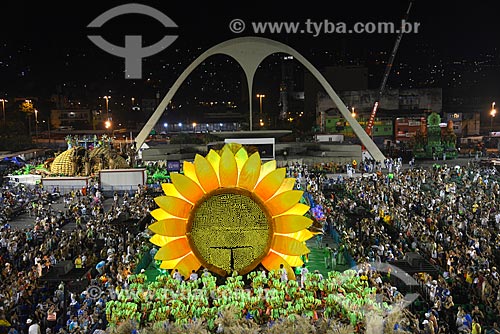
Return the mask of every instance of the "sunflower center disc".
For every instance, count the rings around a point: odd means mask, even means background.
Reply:
[[[266,215],[262,208],[253,199],[246,195],[231,193],[214,194],[196,205],[189,224],[191,228],[188,232],[188,238],[195,252],[209,269],[221,269],[227,274],[236,271],[241,274],[245,273],[253,269],[268,252],[271,235],[270,226]]]

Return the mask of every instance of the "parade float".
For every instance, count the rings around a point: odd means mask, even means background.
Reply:
[[[129,168],[129,164],[126,160],[112,145],[112,138],[104,135],[100,138],[94,136],[92,141],[84,136],[82,140],[77,136],[70,136],[66,137],[68,146],[66,150],[58,155],[51,161],[47,161],[47,165],[52,175],[57,175],[67,177],[87,177],[98,174],[99,170],[109,169]]]
[[[252,320],[257,327],[280,319],[341,319],[346,326],[359,327],[368,311],[381,313],[391,308],[386,304],[376,303],[375,288],[371,288],[366,279],[358,275],[357,271],[331,272],[324,278],[317,272],[309,274],[304,287],[300,287],[295,277],[294,268],[302,267],[302,257],[310,252],[305,242],[317,233],[310,231],[313,220],[305,216],[311,208],[303,202],[303,192],[294,189],[295,178],[286,178],[285,168],[276,168],[276,161],[262,162],[258,152],[249,155],[240,144],[226,144],[220,151],[210,150],[206,157],[197,154],[193,162],[184,162],[183,174],[171,174],[171,183],[161,184],[165,195],[154,198],[159,208],[151,211],[154,221],[148,228],[155,234],[148,240],[158,248],[154,257],[161,273],[149,281],[149,274],[142,272],[128,277],[128,288],[121,290],[116,300],[106,303],[106,315],[111,328],[131,320],[137,328],[147,326],[185,326],[201,320],[210,332],[216,329],[222,313],[232,307],[231,313],[238,319]],[[223,285],[218,281],[220,277],[225,277]],[[199,273],[192,279],[191,273]]]
[[[67,149],[53,158],[47,160],[44,165],[44,176],[41,180],[43,187],[50,191],[55,188],[59,189],[60,193],[88,187],[94,177],[99,176],[101,171],[108,170],[120,170],[130,168],[130,161],[114,148],[112,142],[112,138],[105,135],[99,138],[96,136],[91,137],[81,136],[66,136]]]
[[[456,146],[456,136],[453,129],[453,123],[450,119],[446,124],[441,123],[441,118],[439,114],[433,111],[427,118],[427,126],[423,122],[420,130],[415,134],[414,153],[415,158],[420,159],[453,159],[457,157],[458,153]]]
[[[149,228],[156,234],[149,240],[159,248],[155,258],[162,261],[160,267],[164,269],[177,270],[187,278],[193,270],[197,271],[202,266],[221,276],[227,276],[233,273],[246,274],[261,265],[268,270],[277,270],[282,266],[286,269],[289,279],[295,277],[293,268],[303,264],[301,257],[309,252],[304,242],[315,235],[307,229],[312,224],[312,220],[304,216],[310,207],[300,202],[303,192],[294,189],[295,178],[286,178],[286,168],[276,168],[276,160],[262,164],[259,153],[249,155],[240,144],[227,144],[218,152],[211,150],[206,157],[197,154],[193,162],[184,162],[183,174],[171,173],[171,183],[162,184],[165,195],[155,198],[158,208],[150,213],[156,221]]]

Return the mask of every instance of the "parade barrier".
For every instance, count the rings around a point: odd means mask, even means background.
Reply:
[[[41,179],[41,183],[44,189],[49,192],[53,191],[53,189],[58,189],[60,195],[64,195],[73,191],[77,191],[88,187],[91,177],[45,177]]]
[[[99,175],[100,189],[105,196],[111,196],[115,193],[121,193],[126,192],[133,193],[139,188],[137,187],[146,185],[147,181],[147,174],[145,168],[131,168],[129,169],[114,169],[100,170]]]

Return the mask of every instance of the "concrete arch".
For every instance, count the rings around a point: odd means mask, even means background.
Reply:
[[[250,111],[249,122],[251,131],[253,126],[252,115],[253,99],[251,98],[253,89],[253,81],[255,73],[258,67],[263,60],[270,55],[276,53],[285,53],[291,55],[310,71],[312,75],[316,78],[350,125],[364,146],[375,160],[383,163],[385,157],[379,149],[359,124],[328,82],[318,70],[306,59],[297,51],[285,44],[269,39],[258,37],[242,37],[229,40],[216,45],[206,51],[202,54],[189,65],[178,78],[172,86],[138,135],[135,140],[135,149],[138,151],[159,119],[181,85],[191,72],[200,64],[210,56],[218,54],[224,54],[231,57],[236,60],[242,68],[246,76],[249,96],[249,107]]]

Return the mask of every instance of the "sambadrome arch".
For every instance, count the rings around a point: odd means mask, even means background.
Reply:
[[[242,37],[229,40],[216,45],[206,51],[202,54],[188,66],[178,78],[165,96],[138,135],[135,140],[135,148],[138,152],[142,145],[154,127],[181,85],[191,72],[200,64],[212,55],[223,54],[232,57],[241,67],[246,75],[249,96],[252,96],[254,75],[258,67],[265,58],[274,53],[284,53],[292,56],[304,66],[317,79],[344,117],[349,123],[362,144],[376,161],[383,162],[385,158],[383,154],[359,124],[325,78],[314,66],[297,51],[285,44],[269,39],[258,37]],[[249,117],[250,131],[252,131],[253,122],[252,119],[252,103],[253,99],[249,97]]]

